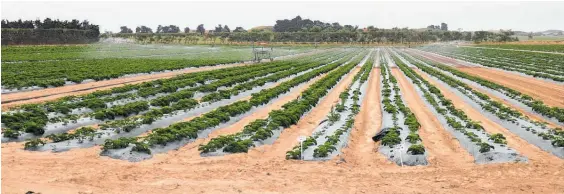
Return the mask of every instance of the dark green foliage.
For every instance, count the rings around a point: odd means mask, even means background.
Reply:
[[[425,149],[423,145],[419,144],[413,144],[415,145],[411,145],[408,149],[407,152],[412,154],[413,155],[423,155],[425,153]]]
[[[36,138],[37,139],[28,140],[24,145],[24,149],[29,150],[38,148],[41,143],[41,147],[42,146],[46,144],[43,140]]]

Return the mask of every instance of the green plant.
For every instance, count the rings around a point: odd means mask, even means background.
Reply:
[[[487,143],[483,142],[479,143],[478,146],[480,146],[479,152],[482,153],[488,152],[492,149],[494,149],[494,146],[491,145]]]
[[[38,138],[34,139],[32,139],[27,141],[24,145],[24,149],[28,150],[38,148],[41,143],[41,146],[45,145],[47,143],[42,140]]]
[[[494,143],[503,144],[507,144],[506,139],[502,134],[498,133],[494,134],[492,134],[489,138],[489,139],[494,141]]]
[[[413,144],[415,145],[411,145],[408,149],[407,152],[412,154],[413,155],[423,155],[425,153],[425,149],[423,145],[419,144]]]
[[[406,141],[407,139],[410,143],[414,144],[421,140],[420,136],[417,134],[412,132],[406,137]]]

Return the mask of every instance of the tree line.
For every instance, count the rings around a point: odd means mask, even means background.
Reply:
[[[517,40],[511,30],[498,32],[480,31],[473,32],[465,31],[449,31],[446,22],[439,25],[430,25],[426,28],[418,29],[399,28],[385,29],[369,26],[365,28],[360,28],[356,25],[342,25],[337,22],[327,23],[317,20],[303,19],[299,16],[291,19],[277,20],[274,26],[270,29],[256,29],[246,30],[242,27],[237,27],[233,30],[227,25],[218,25],[207,31],[203,24],[198,25],[195,30],[185,27],[182,31],[178,25],[158,25],[155,31],[151,28],[143,25],[137,26],[134,30],[126,26],[121,26],[119,33],[114,34],[110,32],[105,33],[101,37],[132,37],[147,42],[159,41],[165,43],[185,36],[184,42],[209,41],[215,43],[217,39],[222,42],[246,42],[263,41],[286,42],[318,42],[341,43],[421,43],[441,41],[453,41],[458,40],[480,42],[504,42]],[[10,21],[2,19],[2,44],[60,44],[97,42],[100,34],[98,25],[93,25],[86,21],[81,22],[77,19],[60,21],[47,18],[43,20],[24,20]]]
[[[448,24],[443,22],[439,25],[430,25],[426,28],[418,29],[399,28],[385,29],[369,26],[365,28],[360,28],[356,25],[351,25],[347,24],[343,25],[337,22],[331,23],[326,23],[318,20],[302,19],[299,15],[291,19],[277,20],[271,30],[267,29],[252,29],[248,31],[241,27],[237,27],[232,31],[229,26],[220,24],[212,30],[206,31],[203,24],[198,25],[197,29],[192,34],[189,27],[185,28],[183,34],[176,25],[169,25],[167,29],[173,30],[156,30],[160,34],[165,34],[169,37],[140,35],[137,34],[152,33],[151,29],[145,26],[137,27],[137,29],[149,29],[144,31],[140,31],[136,30],[136,35],[124,25],[118,36],[119,37],[134,37],[138,40],[151,42],[155,40],[161,42],[174,41],[185,36],[185,42],[193,42],[199,40],[209,41],[215,43],[218,39],[221,43],[230,42],[247,42],[262,41],[285,42],[324,42],[347,43],[351,42],[364,43],[421,43],[441,41],[452,41],[499,42],[515,41],[518,39],[511,37],[515,34],[510,30],[497,32],[481,31],[472,32],[468,31],[448,31]],[[160,24],[158,28],[162,28]]]
[[[232,31],[229,27],[228,25],[224,25],[218,24],[220,25],[216,26],[214,30],[211,30],[207,32],[203,24],[199,24],[201,25],[198,25],[195,32],[198,33],[202,34],[209,33],[220,33],[225,32],[229,33],[234,32],[248,32],[242,27],[237,27]],[[179,27],[175,25],[158,25],[157,29],[155,33],[181,33],[181,31]],[[135,33],[149,33],[149,34],[153,33],[153,32],[152,28],[142,25],[137,27],[136,26]],[[121,26],[120,29],[119,33],[122,34],[129,34],[134,33],[132,29],[126,26]],[[183,33],[189,33],[191,32],[189,27],[185,27],[183,31]]]
[[[6,45],[7,44],[82,44],[86,43],[97,42],[100,34],[98,25],[91,24],[89,21],[85,20],[81,22],[77,19],[65,20],[46,18],[43,21],[39,20],[23,20],[19,19],[14,21],[6,20],[1,20],[2,36],[2,44]]]

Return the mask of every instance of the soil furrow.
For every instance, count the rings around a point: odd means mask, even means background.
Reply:
[[[360,66],[357,66],[338,83],[327,96],[326,96],[307,114],[303,116],[297,124],[283,130],[279,138],[271,145],[260,146],[249,150],[249,154],[253,156],[266,157],[275,157],[284,160],[286,152],[292,149],[297,143],[297,139],[300,135],[309,136],[318,125],[322,121],[333,106],[340,101],[339,96],[341,92],[345,90],[345,88],[349,86],[356,73],[360,71]]]
[[[398,81],[401,92],[406,104],[412,111],[421,125],[419,133],[428,154],[428,160],[431,165],[444,166],[452,166],[469,165],[473,164],[473,158],[447,130],[442,125],[433,113],[429,109],[426,105],[423,98],[418,95],[414,86],[403,74],[399,68],[392,68],[391,71]]]
[[[562,164],[562,160],[555,156],[549,153],[544,151],[537,147],[529,143],[525,140],[521,138],[507,129],[485,117],[481,112],[481,110],[477,110],[472,107],[464,102],[462,98],[453,93],[452,91],[436,81],[432,79],[427,75],[418,69],[413,69],[426,80],[437,87],[445,97],[447,99],[452,100],[455,107],[461,109],[467,114],[470,119],[475,120],[480,122],[486,131],[492,134],[497,133],[501,133],[506,137],[507,141],[507,145],[516,150],[521,154],[529,158],[530,162],[535,163],[540,162],[545,163]]]

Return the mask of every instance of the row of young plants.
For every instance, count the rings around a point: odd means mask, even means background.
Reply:
[[[557,52],[564,53],[564,45],[560,44],[540,44],[536,45],[528,44],[479,44],[481,45],[476,45],[477,47],[496,48],[508,49],[523,50],[537,51],[552,52]]]
[[[132,102],[122,105],[114,106],[107,108],[104,106],[99,106],[95,108],[93,113],[86,113],[80,116],[72,115],[69,117],[75,121],[79,118],[84,117],[93,117],[100,120],[109,119],[113,119],[117,116],[127,116],[133,113],[137,114],[150,108],[149,104],[153,106],[167,106],[182,99],[191,98],[197,92],[210,91],[210,88],[216,89],[222,86],[228,86],[248,80],[254,77],[265,75],[279,71],[295,68],[295,64],[289,63],[283,65],[277,66],[268,65],[260,67],[248,67],[256,72],[251,72],[221,79],[213,84],[204,85],[188,90],[184,90],[155,98],[151,100],[144,100]],[[59,100],[57,109],[53,109],[53,103],[49,103],[42,107],[38,104],[32,105],[30,104],[22,106],[22,108],[11,113],[3,114],[3,122],[5,126],[4,132],[4,136],[13,138],[18,136],[17,131],[32,133],[36,135],[40,135],[44,132],[43,128],[47,125],[48,121],[59,122],[65,119],[60,117],[49,118],[48,113],[52,111],[61,112],[66,109],[63,113],[68,113],[73,105],[68,106],[65,108],[61,108],[68,104],[66,100]],[[216,83],[222,83],[221,85]]]
[[[337,145],[340,141],[342,136],[348,134],[354,125],[354,118],[360,111],[360,104],[357,102],[361,101],[360,97],[361,93],[361,88],[366,81],[373,67],[373,57],[372,56],[367,60],[353,79],[350,85],[339,95],[340,101],[333,109],[333,106],[327,117],[327,123],[322,123],[318,128],[323,125],[320,131],[317,130],[303,142],[299,145],[294,146],[291,150],[286,152],[286,159],[303,159],[303,155],[302,150],[306,150],[311,146],[315,146],[312,156],[315,158],[323,158],[328,157],[330,153],[338,150]],[[345,115],[346,119],[345,122],[335,126],[335,123],[341,119],[341,115]],[[330,128],[340,127],[331,133],[327,130]],[[354,92],[350,89],[356,86]]]
[[[129,132],[134,129],[144,124],[150,124],[166,115],[174,114],[177,111],[187,111],[196,107],[201,103],[194,99],[184,98],[177,102],[173,103],[169,106],[168,104],[163,104],[161,107],[152,109],[149,111],[143,114],[131,117],[128,117],[122,120],[113,120],[107,121],[103,124],[100,125],[100,128],[104,130],[108,129],[112,129],[118,133],[122,131]],[[274,82],[278,81],[283,78],[291,78],[290,75],[292,75],[309,72],[309,70],[317,68],[326,64],[328,60],[324,60],[317,62],[313,62],[309,64],[305,65],[300,65],[293,69],[279,72],[272,75],[276,79],[268,79],[268,82]],[[224,99],[228,99],[238,94],[239,93],[233,93],[230,95],[225,97]],[[253,86],[247,89],[251,89],[254,87],[261,86],[265,84],[265,83]],[[200,105],[205,107],[205,104]],[[67,134],[60,134],[64,136]],[[241,87],[241,92],[243,89]]]
[[[64,147],[61,150],[67,150],[67,148],[77,147],[82,147],[90,145],[94,142],[102,142],[103,140],[116,142],[108,144],[112,145],[122,143],[127,140],[141,139],[139,138],[128,138],[129,135],[119,133],[128,133],[144,124],[150,125],[151,124],[164,116],[177,114],[180,111],[188,111],[195,108],[197,106],[201,108],[211,105],[201,104],[194,99],[181,99],[178,103],[174,103],[170,106],[152,109],[149,111],[140,115],[126,118],[122,120],[113,120],[99,125],[99,129],[103,130],[96,133],[104,135],[98,135],[96,141],[92,141],[89,137],[91,141],[88,145],[84,145],[80,142],[70,145],[71,142],[66,140],[72,140],[77,138],[73,138],[72,133],[63,133],[55,135],[50,135],[47,137],[53,141],[50,142],[54,143],[61,142],[54,139],[67,141],[67,144],[51,144],[51,147],[58,146]],[[237,106],[242,104],[237,102],[227,106],[219,107],[216,111],[220,113],[227,111],[233,111],[237,109]],[[134,143],[141,147],[147,147],[148,143]],[[37,138],[27,141],[30,142],[38,142]],[[149,126],[142,129],[144,131],[152,129]],[[37,147],[30,147],[29,149],[37,150]],[[118,137],[121,137],[116,140],[110,140]],[[239,108],[243,108],[247,106],[239,106]],[[255,102],[260,102],[260,100],[255,100]],[[311,69],[314,66],[309,65]],[[315,62],[319,66],[319,62]],[[299,67],[304,71],[303,67]],[[212,115],[212,113],[208,113],[208,115]],[[36,146],[40,144],[32,144]],[[134,132],[139,134],[139,131]]]
[[[428,46],[421,48],[424,50],[437,53],[446,56],[464,60],[480,64],[484,66],[519,72],[536,77],[539,77],[561,82],[564,81],[564,72],[563,68],[564,56],[552,54],[537,53],[533,53],[513,51],[461,47],[441,46]]]
[[[169,49],[159,49],[162,54],[154,54],[148,53],[148,57],[130,58],[124,58],[120,57],[120,52],[109,52],[104,55],[117,55],[114,57],[74,60],[50,61],[25,61],[14,63],[2,63],[2,77],[3,75],[2,84],[4,89],[17,89],[26,88],[34,86],[43,87],[56,87],[71,83],[80,83],[86,80],[93,80],[97,81],[117,78],[126,75],[144,73],[149,73],[207,66],[211,66],[223,64],[238,63],[251,60],[251,56],[249,50],[237,49],[222,49],[216,52],[204,52],[190,55],[183,58],[167,57],[170,55],[175,55],[193,52],[193,50],[180,49],[176,51],[178,53],[170,53]],[[46,53],[46,55],[58,55],[55,53]],[[132,54],[136,54],[140,51],[133,51]],[[34,56],[37,54],[23,54]],[[157,58],[161,55],[166,57]],[[84,53],[87,55],[92,53]]]
[[[556,107],[551,107],[544,104],[541,100],[535,99],[530,96],[513,89],[484,79],[477,76],[474,76],[461,71],[454,68],[419,57],[416,59],[423,61],[427,64],[431,66],[452,74],[460,78],[466,79],[479,84],[490,89],[503,93],[507,97],[514,99],[532,108],[533,111],[549,118],[554,118],[560,122],[564,123],[564,108]]]
[[[220,90],[208,94],[202,97],[201,100],[203,102],[212,102],[219,101],[223,99],[228,99],[229,96],[236,95],[243,91],[249,90],[255,87],[264,85],[269,82],[274,82],[299,72],[304,72],[308,69],[316,68],[323,64],[328,64],[332,60],[338,63],[342,63],[345,58],[346,53],[343,53],[335,55],[325,59],[323,58],[317,58],[315,62],[309,62],[309,64],[299,64],[291,71],[281,71],[274,74],[270,76],[239,84],[233,87],[228,89]],[[340,59],[340,61],[336,60]]]
[[[199,72],[182,75],[172,78],[155,80],[138,84],[134,84],[113,88],[109,90],[103,90],[80,96],[68,96],[55,101],[39,104],[45,109],[51,112],[55,112],[63,114],[68,114],[71,110],[86,107],[95,110],[99,108],[107,108],[107,103],[124,99],[140,98],[145,98],[163,93],[171,93],[197,86],[208,85],[209,88],[214,88],[213,82],[223,79],[245,74],[267,70],[279,66],[291,67],[286,66],[298,61],[278,61],[264,64],[241,67],[233,67],[226,70],[216,70]]]
[[[97,45],[77,46],[64,45],[66,46],[2,46],[2,62],[23,62],[28,61],[41,62],[67,60],[77,60],[109,58],[157,58],[161,57],[191,59],[196,58],[200,55],[218,54],[223,55],[238,55],[245,60],[250,60],[252,57],[252,48],[249,46],[221,46],[217,47],[203,46],[188,46],[152,45],[118,44],[101,44]],[[271,53],[273,57],[306,52],[314,47],[277,47]]]
[[[538,77],[547,79],[551,79],[555,81],[560,81],[564,80],[564,71],[562,68],[549,63],[548,61],[540,60],[530,61],[516,60],[512,58],[491,56],[487,57],[482,54],[482,52],[487,52],[478,50],[474,53],[469,54],[443,53],[441,54],[452,57],[484,65],[485,66],[493,67],[503,69],[509,71],[514,71],[523,73],[534,77]]]
[[[381,145],[387,147],[381,147],[379,150],[392,159],[397,160],[395,156],[395,150],[399,149],[400,155],[403,150],[398,147],[400,144],[407,146],[406,154],[415,155],[425,155],[425,149],[421,141],[418,131],[421,126],[414,114],[405,104],[400,94],[400,90],[397,79],[393,76],[387,62],[382,60],[380,67],[382,82],[381,96],[382,100],[384,114],[391,114],[392,123],[392,127],[387,128],[387,133],[381,138]],[[399,125],[399,120],[403,120],[402,125],[407,127],[408,131]],[[384,122],[389,122],[384,119],[383,124],[384,127]],[[410,158],[405,158],[404,160],[410,160]],[[392,95],[392,90],[393,92],[393,98]]]
[[[234,134],[220,136],[212,139],[206,144],[200,145],[199,149],[203,154],[211,152],[221,151],[227,153],[238,153],[247,152],[249,148],[255,146],[255,144],[265,140],[273,136],[275,131],[281,130],[297,123],[303,115],[314,107],[319,101],[323,97],[327,94],[329,90],[339,82],[344,75],[351,71],[364,57],[357,57],[336,69],[337,70],[331,72],[326,76],[313,84],[301,94],[300,98],[291,101],[283,105],[281,110],[272,110],[266,119],[258,119],[245,126],[242,131]],[[367,52],[362,52],[361,56],[365,56]]]
[[[492,99],[487,95],[473,89],[465,83],[441,72],[438,67],[435,69],[431,66],[427,66],[417,61],[408,58],[412,64],[416,65],[418,68],[444,82],[450,86],[456,89],[476,103],[484,110],[491,113],[501,120],[506,121],[517,126],[519,126],[528,133],[535,135],[542,139],[550,142],[553,147],[564,147],[564,131],[560,128],[548,128],[545,123],[531,120],[518,111],[510,107],[508,107],[497,101]],[[516,133],[523,137],[521,133]]]
[[[445,98],[439,89],[424,79],[412,69],[410,68],[401,60],[398,57],[394,56],[394,61],[405,75],[422,91],[425,99],[436,111],[446,119],[448,125],[456,131],[461,133],[478,147],[480,153],[486,153],[491,151],[496,147],[506,147],[506,139],[503,135],[498,133],[494,134],[491,134],[485,131],[483,126],[477,121],[470,119],[462,109],[455,108],[451,100]],[[423,68],[425,67],[413,62],[409,61],[410,63],[415,65],[419,68],[426,72]],[[487,140],[479,135],[482,134],[486,134]],[[471,154],[475,154],[469,150],[468,150]]]
[[[278,61],[255,65],[207,71],[185,74],[171,78],[155,80],[138,84],[134,84],[113,88],[109,90],[102,90],[80,96],[68,96],[55,101],[39,104],[43,108],[50,112],[55,112],[63,114],[67,114],[73,109],[77,109],[85,107],[95,110],[99,108],[107,108],[107,104],[114,101],[125,99],[132,99],[141,97],[145,98],[162,93],[170,93],[185,89],[192,87],[206,85],[207,90],[216,88],[219,83],[210,84],[221,79],[252,73],[290,64],[305,64],[311,61],[341,54],[334,52],[325,52],[309,57],[302,57],[297,59],[284,61]]]
[[[291,88],[308,81],[321,74],[326,73],[342,65],[338,63],[331,63],[315,70],[294,78],[279,85],[273,88],[263,90],[258,93],[253,94],[250,100],[241,101],[228,105],[224,106],[195,118],[189,121],[176,123],[165,128],[158,128],[153,130],[149,135],[137,139],[133,150],[146,150],[144,149],[139,149],[139,147],[151,149],[149,148],[156,145],[166,145],[169,143],[179,141],[186,138],[193,139],[198,137],[198,132],[216,127],[223,123],[228,122],[231,118],[249,111],[253,107],[261,106],[267,103],[271,100],[289,91]],[[118,139],[116,140],[106,140],[102,150],[125,148],[128,144],[124,146],[123,139]],[[116,145],[123,145],[121,146],[114,146]]]

